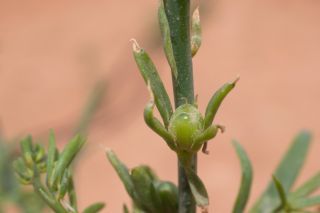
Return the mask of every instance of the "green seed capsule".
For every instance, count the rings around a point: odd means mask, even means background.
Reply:
[[[190,104],[184,104],[177,108],[170,120],[169,127],[168,126],[169,131],[173,136],[176,144],[179,150],[184,151],[198,151],[191,149],[194,145],[195,140],[199,134],[203,131],[204,124],[203,122],[203,118],[201,114],[196,107]]]

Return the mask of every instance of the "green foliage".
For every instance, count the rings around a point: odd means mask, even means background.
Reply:
[[[191,168],[185,168],[186,174],[188,178],[188,182],[192,193],[196,202],[197,205],[202,208],[206,208],[209,204],[209,198],[207,191],[203,182]]]
[[[34,144],[31,135],[20,141],[22,151],[21,156],[16,159],[13,164],[17,177],[21,184],[31,185],[37,194],[54,212],[59,213],[78,212],[77,203],[72,173],[70,165],[86,141],[80,136],[76,136],[68,143],[60,154],[57,149],[54,135],[51,132],[49,139],[49,145],[48,152],[39,144]],[[103,204],[98,203],[89,207],[83,212],[90,213],[94,213],[103,208]],[[44,182],[42,176],[45,172],[45,180]]]
[[[234,147],[241,164],[242,174],[240,189],[239,190],[236,201],[233,208],[233,213],[239,213],[244,212],[244,210],[246,206],[250,194],[253,176],[252,166],[250,161],[245,151],[242,147],[237,141],[233,141],[233,145]]]
[[[197,7],[194,11],[192,16],[191,31],[191,50],[192,56],[195,56],[198,51],[200,47],[202,42],[202,38],[201,25],[200,20],[199,7]]]
[[[140,212],[161,213],[165,212],[169,213],[173,213],[177,212],[178,208],[178,190],[176,186],[172,183],[167,181],[163,181],[158,178],[155,174],[150,167],[144,165],[133,168],[130,173],[128,168],[119,160],[115,153],[111,150],[107,150],[106,154],[109,161],[112,165],[124,185],[126,190],[132,199],[133,203],[133,212]],[[129,212],[128,208],[124,205],[124,212]]]
[[[301,170],[305,160],[310,143],[311,139],[310,133],[304,131],[297,135],[292,144],[287,152],[284,156],[276,170],[275,169],[274,175],[277,179],[282,185],[285,193],[289,193]],[[278,193],[276,188],[271,180],[267,187],[254,206],[250,211],[251,213],[260,212],[263,210],[269,212],[276,208],[279,204]]]
[[[171,117],[172,113],[172,107],[170,101],[170,100],[155,66],[152,61],[148,55],[144,50],[140,48],[136,41],[134,41],[133,46],[133,52],[135,60],[139,68],[140,72],[146,83],[147,84],[149,85],[154,96],[154,100],[156,105],[159,110],[161,116],[166,127],[168,125],[170,117]]]
[[[179,187],[170,182],[159,179],[150,167],[142,165],[129,170],[125,164],[121,162],[113,151],[107,150],[106,155],[122,182],[132,201],[132,213],[195,213],[195,202],[205,213],[209,204],[209,197],[205,185],[196,172],[196,156],[201,147],[206,154],[207,141],[215,137],[218,130],[225,131],[223,126],[214,124],[214,118],[224,99],[235,86],[238,79],[224,85],[214,93],[207,106],[204,117],[199,111],[194,99],[192,58],[198,51],[202,43],[199,7],[194,12],[190,21],[190,1],[174,0],[161,0],[158,11],[158,15],[164,50],[172,75],[175,105],[174,111],[168,94],[157,70],[148,54],[133,39],[133,55],[142,76],[150,92],[151,99],[144,109],[144,120],[151,129],[164,139],[169,148],[177,154],[179,165]],[[67,144],[62,152],[57,151],[54,133],[50,133],[48,151],[41,145],[35,144],[30,136],[21,141],[21,156],[17,158],[13,164],[17,177],[21,184],[32,185],[34,190],[53,211],[59,213],[78,212],[76,193],[73,181],[73,172],[70,167],[74,159],[81,149],[85,141],[81,136],[76,136]],[[305,161],[312,136],[307,132],[301,132],[295,139],[275,171],[267,187],[249,211],[251,213],[296,212],[307,212],[308,208],[320,205],[320,196],[312,194],[320,188],[320,173],[318,172],[295,190],[292,189]],[[245,211],[250,194],[253,176],[253,170],[248,155],[240,144],[234,140],[233,145],[241,165],[242,176],[238,194],[233,207],[232,213],[241,213]],[[77,130],[84,135],[89,121],[99,102],[103,90],[99,87],[85,111]],[[8,188],[12,190],[18,187],[5,176],[6,168],[0,154],[0,177],[5,179],[4,184],[0,191],[1,197]],[[95,213],[104,208],[104,203],[95,203],[85,209],[83,213]],[[153,113],[155,106],[159,112],[163,122],[156,118]],[[130,213],[128,207],[124,204],[123,213]]]
[[[149,127],[164,139],[167,144],[172,150],[176,152],[179,160],[183,165],[189,186],[197,204],[201,207],[208,205],[208,195],[204,186],[200,179],[197,175],[195,171],[192,171],[192,158],[201,148],[209,140],[215,137],[219,129],[223,132],[224,128],[222,126],[213,124],[213,120],[216,113],[222,102],[227,95],[235,86],[237,80],[231,83],[228,83],[221,87],[212,97],[207,107],[204,119],[195,105],[187,103],[180,105],[173,113],[170,100],[162,82],[156,69],[150,58],[144,50],[140,48],[136,41],[133,42],[133,54],[141,74],[150,89],[151,96],[151,100],[144,109],[144,120]],[[175,57],[173,53],[173,46],[170,35],[170,28],[164,6],[161,2],[159,8],[159,21],[164,44],[164,49],[174,77],[177,78],[176,69]],[[190,45],[197,49],[193,50],[195,54],[200,46],[201,40],[201,36],[200,21],[197,9],[194,16],[193,27],[194,42],[198,44]],[[155,104],[163,120],[163,124],[152,114]]]
[[[18,208],[21,213],[27,213],[42,212],[45,207],[46,207],[44,203],[39,197],[29,190],[23,188],[19,183],[15,177],[14,169],[11,163],[15,156],[15,142],[10,143],[0,136],[0,212],[7,212],[6,206],[9,204],[14,204]]]
[[[103,203],[97,203],[93,204],[86,208],[83,212],[84,213],[96,213],[102,210],[105,206],[105,204]]]
[[[176,60],[174,57],[173,49],[170,34],[170,30],[168,21],[167,16],[166,16],[164,7],[163,2],[164,1],[160,0],[160,5],[158,10],[158,14],[159,24],[163,41],[163,45],[164,51],[171,69],[172,74],[176,79],[178,74]]]

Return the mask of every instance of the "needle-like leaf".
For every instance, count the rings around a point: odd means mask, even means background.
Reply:
[[[242,175],[240,188],[237,197],[236,201],[233,208],[233,213],[243,213],[249,198],[251,189],[253,172],[250,160],[247,155],[245,151],[242,147],[237,141],[233,141],[233,145],[235,149],[241,164],[242,171]]]
[[[106,153],[109,161],[117,173],[124,185],[126,190],[131,197],[131,198],[135,198],[136,196],[135,188],[128,169],[118,158],[115,153],[111,150],[107,150]]]
[[[163,120],[165,127],[167,127],[169,123],[170,118],[172,114],[172,106],[169,97],[161,79],[156,68],[151,59],[145,51],[141,48],[139,46],[135,40],[134,39],[133,47],[133,51],[134,57],[139,69],[142,76],[143,76],[144,80],[147,85],[150,85],[152,92],[154,96],[154,100],[157,107]]]
[[[308,180],[301,186],[293,192],[290,194],[290,198],[292,199],[306,196],[310,194],[316,190],[320,187],[320,172],[319,172],[316,174]]]
[[[274,174],[282,184],[284,191],[288,193],[295,181],[300,172],[305,160],[310,143],[311,137],[310,132],[302,131],[294,140],[292,144],[280,163],[274,173]],[[277,191],[272,181],[271,181],[263,193],[254,205],[250,212],[253,213],[264,212],[268,212],[275,208],[279,204],[279,200],[277,198]]]
[[[239,79],[236,79],[236,80],[230,83],[227,83],[223,85],[220,89],[216,91],[209,102],[207,107],[206,109],[204,121],[204,127],[207,128],[211,125],[218,110],[222,102],[229,92],[235,87],[236,83]]]
[[[188,180],[189,185],[192,193],[196,202],[196,203],[199,207],[206,208],[209,204],[209,200],[207,191],[202,181],[192,169],[188,168],[185,167],[185,169]]]
[[[166,56],[171,69],[172,73],[175,78],[177,78],[178,73],[177,70],[176,62],[174,56],[171,39],[170,34],[170,30],[169,25],[166,14],[165,13],[164,6],[162,0],[160,0],[160,3],[158,11],[158,15],[159,23],[163,41],[163,45],[165,53]]]
[[[49,183],[51,187],[56,185],[61,179],[65,171],[68,167],[74,158],[80,150],[84,144],[86,142],[85,141],[80,135],[76,136],[66,145],[64,149],[60,155],[55,168],[52,174],[52,178],[50,178],[51,182]]]
[[[103,203],[97,203],[93,204],[86,208],[83,212],[84,213],[96,213],[102,210],[105,206],[105,204]]]

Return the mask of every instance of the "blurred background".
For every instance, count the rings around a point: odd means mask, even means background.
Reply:
[[[142,113],[149,95],[132,57],[130,39],[135,38],[151,55],[171,96],[172,92],[170,72],[163,53],[157,23],[157,1],[144,0],[132,1],[127,0],[115,1],[105,0],[79,1],[1,0],[0,5],[0,112],[1,134],[7,143],[28,134],[46,143],[50,127],[55,130],[60,148],[64,146],[79,126],[79,122],[93,91],[103,91],[87,130],[88,141],[77,163],[75,179],[81,208],[96,201],[106,201],[107,207],[103,212],[120,212],[124,202],[129,203],[129,199],[120,181],[106,159],[104,151],[105,147],[111,147],[129,167],[145,164],[152,166],[160,177],[177,183],[176,158],[161,139],[144,124]],[[195,89],[202,113],[213,92],[226,82],[240,76],[241,80],[220,109],[215,122],[227,126],[227,131],[209,143],[210,156],[199,154],[199,173],[208,188],[211,203],[210,210],[220,213],[230,212],[240,181],[239,163],[230,142],[234,138],[239,140],[247,151],[253,163],[255,174],[251,202],[257,197],[268,181],[274,168],[294,136],[302,129],[309,129],[313,134],[313,146],[299,182],[313,174],[319,168],[320,130],[319,112],[320,103],[320,1],[276,0],[262,1],[202,0],[199,7],[202,17],[203,39],[202,47],[194,60],[194,71]],[[9,208],[8,212],[16,212],[16,208]]]

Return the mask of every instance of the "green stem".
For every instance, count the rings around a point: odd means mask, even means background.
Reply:
[[[47,192],[42,184],[38,178],[35,178],[33,182],[33,186],[35,191],[43,200],[49,207],[57,213],[67,213],[67,212],[61,204],[57,201],[50,195]]]
[[[192,66],[192,60],[190,40],[190,0],[164,0],[165,11],[168,19],[170,30],[170,34],[174,56],[176,63],[178,76],[176,78],[172,75],[175,103],[176,108],[185,103],[194,103],[193,73]],[[196,211],[195,204],[187,179],[184,169],[180,162],[179,163],[179,213],[195,213]],[[196,172],[197,162],[197,156],[193,155],[192,169]]]

